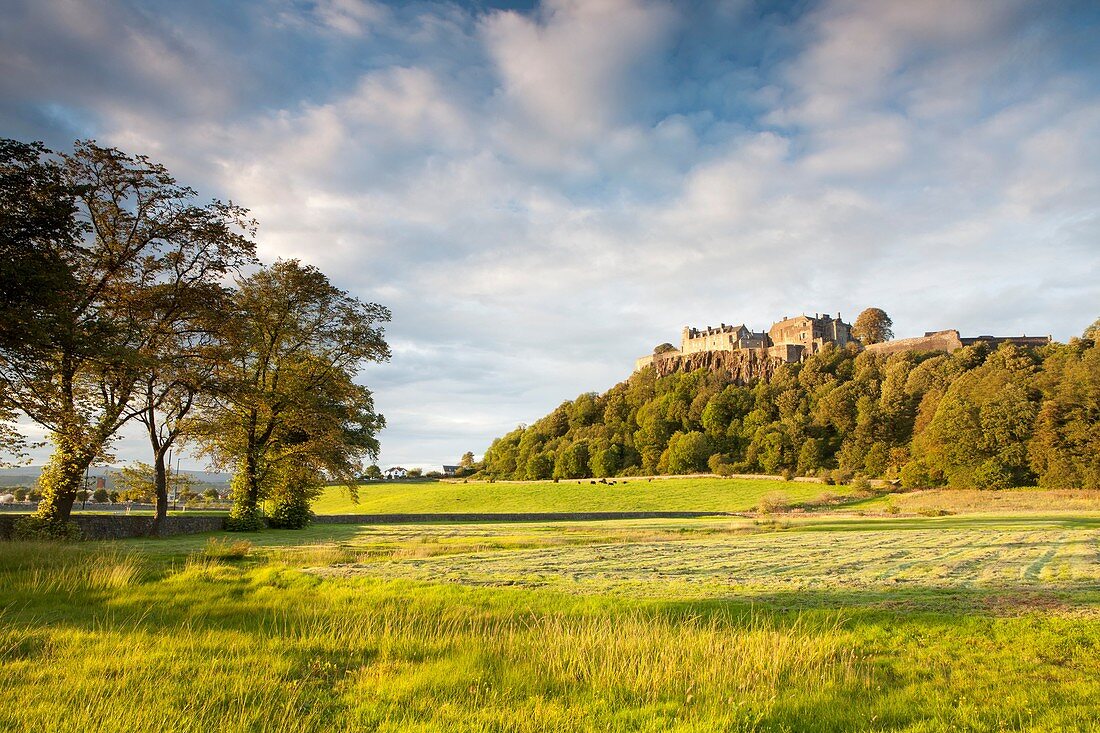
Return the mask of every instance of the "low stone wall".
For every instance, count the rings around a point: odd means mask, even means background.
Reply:
[[[122,539],[149,536],[153,522],[153,516],[131,515],[104,515],[74,514],[70,517],[80,528],[85,539],[96,540]],[[170,515],[162,522],[160,536],[179,535],[221,530],[225,525],[226,516],[215,516]],[[15,522],[22,516],[28,515],[5,514],[0,516],[0,540],[10,540]]]
[[[737,516],[729,512],[709,511],[630,511],[624,512],[541,512],[519,513],[438,513],[317,515],[313,521],[318,524],[394,524],[419,523],[512,522],[574,521],[620,520],[627,519],[675,519],[720,516]]]
[[[623,512],[536,512],[488,513],[424,513],[319,515],[314,518],[314,524],[363,524],[367,525],[431,523],[594,521],[607,520],[652,519],[682,519],[721,516],[739,516],[735,513],[714,511],[627,511]],[[74,514],[70,517],[80,528],[85,540],[112,540],[151,536],[153,516],[131,515],[102,515]],[[169,515],[161,526],[161,536],[181,535],[224,530],[226,516]],[[0,518],[0,540],[11,540],[14,524],[23,514],[2,514]]]

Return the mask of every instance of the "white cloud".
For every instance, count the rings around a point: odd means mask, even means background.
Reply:
[[[319,35],[327,58],[345,58],[329,88],[305,71],[303,86],[231,114],[211,112],[245,92],[246,76],[210,77],[208,97],[186,97],[201,114],[183,117],[112,87],[99,97],[76,95],[47,76],[31,98],[74,105],[96,119],[101,139],[154,155],[202,192],[233,197],[258,215],[263,256],[296,256],[318,265],[345,288],[393,307],[394,362],[364,372],[388,418],[383,462],[409,464],[447,462],[582,391],[605,388],[628,373],[633,358],[692,323],[743,321],[762,329],[780,315],[824,309],[850,316],[866,304],[882,305],[894,316],[899,336],[947,326],[972,331],[1052,332],[1065,339],[1096,317],[1100,193],[1100,111],[1094,71],[1043,61],[1060,38],[1057,23],[1036,31],[1019,5],[831,1],[763,36],[778,45],[753,50],[752,6],[704,15],[686,3],[553,1],[530,13],[469,11],[454,5],[392,6],[328,1],[303,14],[286,4],[280,37],[309,65]],[[169,87],[192,90],[171,59],[146,71]],[[47,50],[31,45],[22,61],[0,51],[3,68],[49,64]],[[226,51],[197,45],[197,57],[213,58]],[[113,51],[98,30],[87,43]],[[262,44],[250,52],[266,59],[276,52]],[[161,38],[148,48],[177,48]]]

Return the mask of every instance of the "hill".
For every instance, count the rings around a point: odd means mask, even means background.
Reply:
[[[1089,339],[1032,347],[979,343],[948,353],[877,353],[830,345],[804,361],[780,366],[770,378],[746,385],[737,374],[721,369],[702,369],[659,376],[651,365],[602,394],[585,393],[530,425],[520,427],[494,441],[485,454],[481,475],[503,479],[529,480],[711,472],[720,474],[767,473],[864,475],[873,478],[898,479],[907,487],[1002,488],[1031,485],[1065,489],[1100,486],[1100,347]]]

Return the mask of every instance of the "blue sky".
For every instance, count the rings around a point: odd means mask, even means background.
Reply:
[[[840,312],[848,319],[870,304],[889,311],[899,337],[950,327],[977,333],[1077,335],[1100,314],[1100,8],[1093,3],[834,0],[783,3],[559,0],[537,3],[384,3],[359,0],[195,2],[10,0],[0,30],[0,134],[65,148],[78,136],[151,155],[205,195],[230,198],[254,210],[263,258],[297,257],[317,265],[343,288],[391,307],[393,361],[363,371],[387,419],[381,463],[433,466],[485,448],[491,438],[584,391],[605,389],[628,375],[633,359],[688,325],[744,322],[757,330],[798,312]],[[144,458],[144,443],[127,433],[117,447],[120,459]]]

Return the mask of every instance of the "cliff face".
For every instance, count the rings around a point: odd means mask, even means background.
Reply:
[[[655,356],[652,363],[659,377],[678,372],[689,372],[699,369],[728,372],[735,384],[742,385],[751,384],[761,380],[770,380],[778,368],[786,362],[781,358],[768,355],[765,350],[752,350],[722,351],[705,351],[683,355]]]

